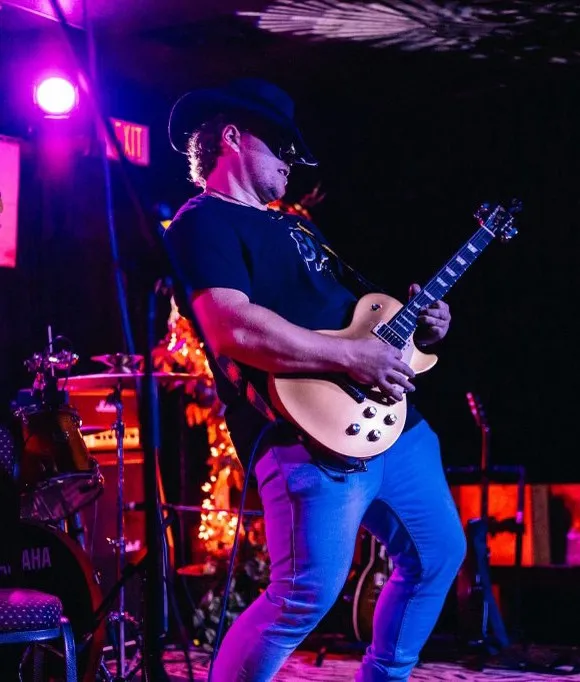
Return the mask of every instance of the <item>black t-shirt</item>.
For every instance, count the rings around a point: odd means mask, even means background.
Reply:
[[[293,324],[309,329],[341,329],[350,323],[357,297],[345,282],[345,275],[339,262],[323,246],[327,242],[316,226],[300,217],[271,210],[265,211],[225,201],[206,195],[201,195],[188,201],[179,211],[165,235],[169,253],[179,279],[192,291],[216,287],[239,290],[247,295],[251,302],[270,309]],[[226,406],[225,418],[235,447],[242,461],[246,461],[254,441],[265,422],[259,412],[238,392],[217,366],[213,358],[209,357],[219,398]],[[244,379],[253,384],[263,398],[268,399],[266,373],[252,367],[239,363]],[[418,416],[411,407],[408,413],[406,428],[417,422]],[[183,299],[179,304],[182,314],[192,317]]]

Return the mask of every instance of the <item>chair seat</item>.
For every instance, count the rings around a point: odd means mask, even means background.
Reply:
[[[34,590],[15,588],[9,589],[0,589],[0,632],[24,631],[56,628],[60,627],[60,620],[63,613],[63,607],[61,601],[55,596]]]

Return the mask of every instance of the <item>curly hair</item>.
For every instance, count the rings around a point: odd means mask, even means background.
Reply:
[[[205,189],[207,178],[216,166],[217,160],[221,153],[221,139],[223,131],[226,125],[233,122],[223,114],[219,114],[203,123],[191,134],[187,144],[187,155],[189,167],[189,177],[192,182]]]
[[[254,113],[242,110],[232,110],[227,113],[219,113],[203,122],[192,133],[187,144],[187,155],[189,167],[189,179],[195,184],[205,189],[207,178],[214,169],[218,159],[222,152],[221,141],[223,131],[226,126],[230,124],[236,125],[240,131],[251,132],[267,143],[277,135],[276,126],[268,122]]]

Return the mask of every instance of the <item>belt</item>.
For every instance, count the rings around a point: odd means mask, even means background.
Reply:
[[[311,452],[314,464],[325,470],[343,474],[367,472],[367,463],[381,456],[381,453],[364,459],[357,458],[331,452],[311,439],[303,432],[288,422],[282,422],[265,437],[259,452],[258,458],[272,447],[278,445],[289,445],[301,443]]]

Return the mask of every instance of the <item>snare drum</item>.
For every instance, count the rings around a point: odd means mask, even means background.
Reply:
[[[80,431],[81,421],[77,411],[69,405],[36,405],[19,408],[15,413],[15,417],[20,426],[22,437],[22,454],[19,468],[18,481],[21,494],[21,517],[43,521],[59,521],[72,515],[95,499],[103,491],[103,480],[96,461],[90,454]]]

